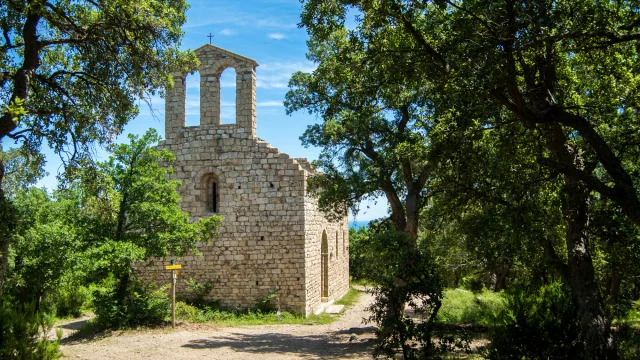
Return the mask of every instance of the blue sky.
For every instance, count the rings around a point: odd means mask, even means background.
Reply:
[[[318,120],[304,112],[298,112],[287,117],[283,104],[289,78],[296,71],[312,72],[316,66],[305,58],[307,31],[298,27],[301,5],[298,0],[245,0],[241,1],[188,1],[191,6],[187,13],[187,22],[183,28],[185,35],[181,48],[194,50],[209,42],[208,34],[213,34],[212,44],[258,61],[257,76],[257,136],[293,157],[305,157],[312,161],[320,154],[318,148],[303,148],[299,138],[308,126]],[[152,98],[153,113],[144,102],[140,102],[140,115],[125,127],[125,132],[117,141],[125,141],[128,133],[142,134],[150,127],[156,128],[160,134],[164,134],[164,101],[160,98]],[[221,107],[222,122],[227,123],[235,115],[235,75],[232,69],[228,69],[221,75]],[[197,74],[187,79],[187,125],[197,125],[199,121],[199,79]],[[386,200],[375,203],[363,203],[356,220],[363,221],[385,216],[387,212]],[[38,184],[51,189],[55,187],[56,181],[55,177],[60,167],[60,162],[51,152],[47,151],[47,170],[50,175]],[[98,157],[106,157],[105,151],[98,151]]]

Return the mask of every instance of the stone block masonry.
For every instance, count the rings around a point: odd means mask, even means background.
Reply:
[[[209,298],[219,300],[223,306],[242,308],[251,307],[271,291],[277,290],[280,308],[309,316],[323,302],[338,298],[349,289],[348,250],[348,219],[331,223],[318,209],[317,201],[306,192],[306,179],[318,173],[306,159],[294,159],[256,137],[256,61],[210,45],[195,50],[200,62],[201,121],[199,126],[185,127],[185,81],[187,74],[174,73],[175,87],[167,91],[166,106],[165,139],[158,145],[175,153],[174,175],[182,184],[179,190],[182,200],[181,207],[194,219],[219,214],[225,218],[219,235],[211,244],[197,247],[203,257],[189,255],[177,261],[183,265],[177,285],[178,294],[186,292],[186,280],[192,278],[199,282],[216,284]],[[228,66],[236,69],[236,123],[220,125],[220,75]],[[170,282],[170,274],[162,269],[166,262],[159,259],[152,265],[139,264],[136,269],[142,279],[162,284]]]

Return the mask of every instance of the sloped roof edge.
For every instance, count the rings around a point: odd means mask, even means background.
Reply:
[[[259,66],[259,65],[256,61],[252,59],[238,54],[222,48],[210,44],[206,44],[193,51],[197,54],[197,55],[202,52],[206,49],[210,49],[227,54],[228,55],[237,59],[242,60],[249,62],[255,66]]]

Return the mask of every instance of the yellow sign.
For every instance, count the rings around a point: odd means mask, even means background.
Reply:
[[[168,265],[164,267],[166,268],[164,269],[168,270],[172,270],[181,269],[181,265]]]

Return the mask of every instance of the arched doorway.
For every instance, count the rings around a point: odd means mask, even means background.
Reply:
[[[321,301],[324,302],[328,301],[328,268],[329,260],[328,241],[326,231],[323,231],[322,237],[321,250]]]

